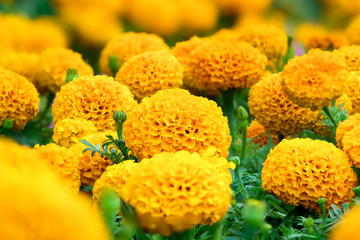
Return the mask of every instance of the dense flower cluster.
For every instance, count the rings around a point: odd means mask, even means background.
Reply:
[[[345,82],[347,78],[346,65],[343,59],[335,54],[317,49],[315,49],[304,55],[291,59],[284,68],[281,74],[282,82],[282,86],[289,99],[300,106],[310,108],[313,110],[317,110],[321,109],[331,101],[335,100],[342,95],[345,87]]]
[[[214,40],[204,42],[203,44],[191,52],[188,64],[189,70],[189,76],[194,83],[196,88],[201,89],[217,89],[226,90],[229,88],[239,88],[250,87],[259,80],[265,69],[267,61],[267,58],[256,49],[249,44],[244,42],[238,42],[231,44]]]
[[[40,56],[39,64],[38,69],[36,76],[36,80],[40,88],[48,88],[51,92],[56,93],[60,90],[61,86],[66,84],[67,68],[76,68],[79,76],[91,75],[94,73],[92,68],[83,60],[81,55],[69,49],[49,49],[43,52]]]
[[[345,62],[347,66],[347,70],[350,71],[360,71],[360,46],[354,45],[350,46],[348,46],[342,47],[337,50],[334,51],[334,53],[338,55],[345,60]]]
[[[112,76],[113,74],[109,66],[109,55],[117,55],[120,65],[120,66],[127,60],[131,57],[148,51],[165,50],[169,50],[169,48],[166,44],[163,39],[158,36],[154,34],[144,33],[140,33],[128,32],[119,35],[108,42],[102,51],[99,61],[100,67],[102,72],[107,75]]]
[[[52,139],[53,138],[54,142],[61,146],[69,148],[72,144],[79,142],[79,140],[83,139],[85,135],[89,133],[96,132],[97,130],[96,126],[90,121],[89,121],[82,119],[71,119],[67,118],[57,122],[54,126]]]
[[[12,119],[15,129],[24,129],[27,122],[34,118],[38,114],[39,110],[39,102],[40,104],[39,94],[36,89],[35,86],[24,77],[16,73],[0,68],[0,107],[0,125],[2,125],[3,120],[6,118]]]
[[[170,89],[159,91],[149,98],[144,98],[137,108],[129,112],[128,119],[124,124],[124,134],[126,143],[134,155],[140,158],[151,157],[156,154],[164,151],[169,152],[174,152],[182,150],[186,150],[190,152],[204,152],[210,147],[216,147],[221,156],[227,156],[231,140],[230,132],[227,120],[223,115],[221,108],[213,101],[204,98],[191,95],[188,91],[180,89]]]
[[[128,111],[136,105],[136,101],[133,99],[133,95],[127,87],[115,81],[112,77],[102,76],[84,76],[74,80],[62,87],[60,92],[56,96],[52,109],[52,113],[55,125],[59,121],[67,118],[74,119],[82,119],[90,121],[96,126],[98,130],[114,129],[115,123],[113,120],[113,112],[120,110]]]
[[[250,112],[256,119],[260,123],[268,130],[275,134],[292,135],[299,133],[304,130],[311,128],[318,118],[320,112],[314,112],[307,108],[303,108],[292,102],[284,92],[281,86],[281,81],[280,74],[273,74],[262,78],[262,80],[256,84],[250,89],[249,96],[249,106]]]
[[[68,149],[64,147],[61,147],[53,143],[41,146],[37,145],[33,148],[39,153],[46,163],[48,163],[52,170],[64,179],[67,184],[67,188],[72,192],[75,193],[79,192],[80,184],[79,162],[76,156],[74,156],[72,152]]]
[[[256,120],[253,120],[247,128],[247,130],[246,137],[252,139],[251,141],[254,143],[259,145],[260,147],[268,144],[269,140],[269,135],[266,130],[264,126],[262,125],[255,119]],[[278,140],[278,136],[276,135],[272,135],[272,140],[274,144],[277,144]]]
[[[171,53],[163,50],[164,51],[153,51],[142,53],[131,58],[122,65],[119,71],[116,75],[115,80],[127,86],[136,97],[136,98],[141,99],[145,97],[150,96],[159,90],[177,88],[182,85],[183,71],[183,67]]]
[[[87,151],[83,154],[83,150],[88,147],[79,141],[78,143],[73,144],[70,148],[74,155],[79,158],[79,164],[80,176],[81,184],[87,186],[93,186],[96,180],[101,176],[108,166],[112,165],[114,163],[109,159],[105,157],[106,156],[101,157],[100,153],[96,153],[92,156],[92,151]],[[117,134],[115,131],[107,131],[103,132],[95,132],[85,135],[83,139],[90,143],[94,146],[97,144],[101,145],[106,139],[106,135],[110,135],[116,138]]]
[[[350,97],[352,104],[352,112],[355,113],[360,113],[360,72],[351,72],[349,75],[347,80],[345,84],[345,93]]]
[[[347,213],[344,216],[334,227],[331,231],[329,238],[331,240],[341,240],[345,239],[360,240],[360,238],[358,234],[360,217],[360,205],[357,205],[353,208]]]
[[[95,205],[99,205],[102,193],[106,188],[113,190],[121,197],[121,191],[128,179],[132,174],[134,172],[138,169],[138,164],[133,161],[129,160],[107,167],[105,172],[101,176],[95,183],[92,193],[93,193],[93,200]]]
[[[140,162],[139,166],[131,175],[122,191],[122,197],[133,206],[136,212],[140,225],[147,231],[160,233],[163,235],[168,236],[173,233],[180,232],[191,228],[195,225],[208,224],[212,224],[220,220],[225,214],[229,206],[231,200],[230,181],[226,176],[229,171],[220,169],[205,158],[196,153],[191,153],[184,151],[173,153],[164,152],[156,155],[149,159],[144,159]],[[221,161],[227,162],[226,158],[221,158]]]
[[[334,204],[340,207],[345,202],[349,203],[355,195],[352,189],[358,185],[358,181],[355,171],[351,168],[347,155],[332,144],[324,141],[308,139],[297,139],[285,140],[281,141],[270,153],[264,163],[261,176],[263,188],[273,194],[286,203],[291,204],[296,206],[300,205],[306,208],[311,208],[319,211],[321,207],[317,204],[317,200],[321,198],[326,198],[325,205],[327,209],[331,208],[330,204]]]
[[[0,181],[7,184],[0,184],[0,202],[5,206],[2,210],[0,216],[0,234],[3,239],[28,239],[32,240],[61,239],[66,239],[83,240],[87,239],[102,240],[109,240],[110,238],[105,225],[100,217],[96,212],[92,210],[90,201],[84,197],[68,194],[63,184],[43,162],[40,155],[35,151],[6,140],[2,139],[0,141]]]

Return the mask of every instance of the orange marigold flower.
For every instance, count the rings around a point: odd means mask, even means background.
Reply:
[[[190,77],[195,84],[195,87],[199,89],[217,89],[226,90],[229,88],[239,88],[250,87],[257,82],[265,70],[267,58],[256,49],[249,44],[244,42],[238,42],[231,44],[227,42],[211,41],[207,41],[191,52],[188,64]]]
[[[0,228],[0,234],[2,239],[35,239],[39,240],[54,239],[64,239],[64,233],[66,233],[66,238],[76,240],[94,239],[95,240],[109,240],[110,238],[108,231],[103,221],[97,212],[92,209],[90,200],[82,196],[68,193],[65,186],[48,167],[41,158],[38,152],[1,138],[0,143],[0,181],[6,184],[0,184],[0,203],[5,207],[1,210],[0,219],[1,223]]]
[[[92,157],[92,151],[87,151],[83,154],[83,150],[88,147],[84,144],[80,142],[73,144],[70,148],[74,155],[79,158],[79,164],[80,176],[81,184],[87,186],[94,186],[95,181],[101,176],[108,166],[112,165],[114,163],[109,159],[104,156],[102,158],[99,152],[95,153]],[[116,131],[107,131],[103,132],[96,132],[90,133],[84,136],[82,140],[86,140],[94,146],[98,144],[101,146],[103,142],[107,139],[106,135],[110,135],[117,139],[117,135]]]
[[[54,141],[54,142],[63,147],[67,147],[68,148],[73,144],[79,142],[79,140],[83,139],[86,134],[96,132],[97,130],[96,126],[90,121],[89,121],[82,119],[71,119],[67,118],[57,122],[54,126],[53,132],[54,132],[52,137]]]
[[[93,193],[93,200],[95,205],[98,206],[101,198],[102,192],[107,188],[112,190],[116,192],[121,197],[121,191],[129,178],[132,174],[134,172],[138,169],[138,164],[131,160],[127,160],[117,164],[107,167],[106,171],[104,172],[98,180],[96,180],[92,193]]]
[[[338,55],[344,59],[347,66],[348,67],[346,67],[348,71],[360,71],[360,46],[354,45],[350,46],[345,46],[338,49],[333,52]]]
[[[117,55],[120,65],[121,66],[125,61],[134,56],[144,52],[160,50],[168,50],[169,48],[166,44],[162,38],[154,34],[144,33],[140,33],[128,32],[119,35],[108,42],[102,51],[100,57],[99,62],[101,71],[105,74],[110,76],[114,75],[109,67],[109,55]]]
[[[40,146],[39,145],[35,145],[34,149],[39,153],[44,160],[51,168],[58,175],[63,178],[69,191],[73,193],[79,193],[80,184],[79,161],[77,157],[73,155],[73,153],[68,149],[64,147],[61,147],[53,143],[49,144]]]
[[[341,96],[344,91],[345,86],[345,82],[347,78],[346,65],[343,59],[336,55],[330,52],[313,49],[307,54],[291,59],[284,68],[281,74],[282,82],[282,86],[289,99],[300,106],[310,108],[313,110],[317,110],[321,109],[329,103]]]
[[[336,204],[339,208],[345,202],[349,203],[355,195],[352,189],[358,185],[358,180],[355,172],[351,167],[348,158],[344,152],[337,148],[332,144],[325,141],[313,140],[308,138],[304,139],[295,138],[290,140],[283,139],[269,154],[263,165],[262,174],[262,184],[263,188],[273,194],[285,203],[321,211],[321,207],[316,203],[319,198],[326,198],[325,209],[331,208],[331,204]]]
[[[360,72],[351,72],[348,76],[348,78],[345,84],[345,93],[350,97],[352,104],[352,113],[360,113]]]
[[[329,238],[331,240],[343,240],[345,239],[360,240],[359,233],[358,235],[360,216],[360,205],[358,204],[347,213],[345,214],[343,218],[339,220],[339,221],[332,229],[330,233]]]
[[[344,146],[342,142],[343,138],[347,133],[351,132],[354,128],[360,124],[360,113],[357,113],[353,115],[348,117],[346,120],[340,123],[336,130],[336,139],[338,147],[342,149],[344,148]]]
[[[254,143],[259,145],[260,147],[268,144],[269,136],[264,126],[261,124],[255,119],[256,120],[253,120],[247,128],[247,132],[246,137],[252,139],[251,141]],[[276,135],[272,135],[272,140],[274,144],[277,144],[278,142],[278,136]]]
[[[290,135],[295,135],[306,129],[311,128],[318,118],[320,112],[314,112],[307,108],[303,108],[292,102],[284,92],[281,86],[281,81],[280,74],[273,74],[265,77],[251,88],[249,94],[249,101],[248,103],[250,112],[256,119],[260,123],[268,130],[275,134]]]
[[[36,89],[35,86],[24,77],[16,73],[0,68],[0,103],[2,107],[0,109],[0,127],[2,124],[4,119],[7,118],[12,119],[15,129],[24,129],[27,122],[34,118],[38,114],[39,110],[39,102],[40,104],[39,94]]]
[[[63,86],[55,98],[52,110],[53,119],[55,124],[59,121],[66,118],[75,119],[82,119],[90,121],[96,126],[98,130],[115,129],[115,123],[113,119],[113,113],[117,110],[123,110],[127,112],[137,104],[133,97],[133,95],[127,87],[115,81],[112,77],[102,76],[84,76],[78,78]]]
[[[227,120],[223,115],[221,108],[217,106],[215,102],[202,97],[193,96],[188,91],[181,89],[160,90],[149,98],[144,98],[138,106],[128,113],[128,118],[124,125],[124,134],[126,143],[134,155],[141,159],[147,157],[151,157],[156,154],[164,151],[169,152],[174,152],[184,150],[191,152],[204,152],[210,147],[216,147],[221,156],[227,156],[231,140],[230,132]]]
[[[220,169],[214,164],[210,162],[205,158],[196,153],[191,153],[184,151],[173,153],[163,152],[148,159],[143,159],[139,164],[138,168],[133,172],[122,190],[122,197],[134,207],[140,224],[146,231],[159,233],[166,236],[190,229],[195,225],[212,224],[220,220],[226,213],[231,200],[230,182],[227,176],[229,170]],[[221,161],[228,163],[225,158],[221,158]]]
[[[284,30],[274,25],[268,24],[258,24],[256,25],[252,24],[246,26],[239,29],[238,40],[247,42],[256,48],[260,50],[261,53],[265,54],[268,59],[276,61],[282,56],[286,54],[288,47],[288,40],[287,35]]]
[[[79,76],[90,75],[94,73],[91,67],[83,60],[81,55],[69,49],[62,49],[49,49],[45,51],[40,55],[40,59],[38,69],[36,76],[36,80],[41,88],[48,88],[51,92],[56,93],[60,90],[61,86],[66,85],[67,68],[76,68]]]
[[[116,75],[115,80],[127,86],[134,95],[139,99],[150,96],[159,90],[166,89],[177,88],[182,85],[183,71],[183,67],[169,51],[160,50],[162,51],[153,51],[142,53],[131,58],[123,64]]]

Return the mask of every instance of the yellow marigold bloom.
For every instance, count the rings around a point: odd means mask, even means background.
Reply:
[[[307,108],[303,108],[292,102],[284,92],[281,86],[281,81],[280,74],[273,74],[265,77],[251,88],[249,94],[249,101],[248,103],[250,112],[256,119],[262,125],[268,130],[275,134],[290,135],[294,135],[306,129],[311,128],[318,118],[320,112],[314,112]]]
[[[37,68],[39,61],[39,55],[30,53],[20,52],[11,52],[0,57],[0,67],[14,72],[27,78],[31,83],[36,84],[35,73],[36,75]]]
[[[267,58],[256,49],[249,44],[244,42],[238,42],[231,44],[226,42],[212,41],[207,41],[191,52],[188,64],[190,71],[189,75],[195,83],[195,87],[199,89],[217,89],[226,90],[229,88],[239,88],[250,87],[257,82],[265,70]]]
[[[114,163],[109,159],[105,157],[106,156],[101,157],[100,153],[95,153],[92,157],[92,151],[87,151],[83,154],[83,150],[89,147],[84,144],[80,142],[73,144],[70,148],[74,155],[79,158],[79,162],[80,178],[82,185],[90,186],[94,186],[95,181],[101,176],[108,166],[112,165]],[[82,140],[86,140],[94,146],[99,143],[100,147],[106,139],[106,135],[110,135],[117,139],[117,135],[116,131],[109,131],[102,132],[95,132],[86,134]]]
[[[66,77],[68,68],[76,68],[79,76],[90,75],[94,73],[92,69],[82,58],[81,54],[74,52],[69,49],[57,49],[49,49],[45,51],[40,55],[40,59],[36,79],[41,88],[48,88],[51,92],[56,93],[60,90],[61,86],[66,85]]]
[[[226,170],[220,169],[205,158],[196,153],[191,153],[184,151],[173,153],[162,152],[149,159],[143,159],[139,164],[138,168],[133,172],[122,190],[122,197],[134,207],[140,224],[145,231],[158,233],[167,236],[190,229],[195,225],[212,224],[220,220],[226,213],[231,200],[230,182],[227,176]],[[227,162],[225,158],[221,160]]]
[[[123,110],[127,112],[137,104],[133,97],[133,95],[127,87],[115,81],[112,77],[102,76],[84,76],[78,78],[63,86],[55,98],[52,110],[53,119],[55,124],[59,121],[67,118],[74,119],[83,119],[92,122],[98,130],[115,129],[115,123],[113,119],[113,113],[117,110]]]
[[[216,147],[221,156],[227,156],[231,140],[230,132],[227,120],[223,115],[221,108],[217,106],[215,102],[202,97],[193,96],[188,91],[180,89],[160,90],[149,98],[144,98],[138,106],[128,113],[128,118],[124,125],[124,134],[126,143],[134,155],[141,159],[147,157],[151,157],[156,154],[164,151],[169,152],[174,152],[184,150],[191,152],[204,152],[210,147]]]
[[[63,178],[69,191],[75,193],[79,192],[80,184],[79,161],[77,157],[68,149],[64,147],[61,147],[53,143],[48,144],[40,146],[39,145],[35,145],[34,149],[39,153],[44,160],[51,168],[58,175]]]
[[[146,32],[151,32],[163,36],[170,36],[174,34],[179,31],[183,24],[182,10],[179,6],[179,1],[169,0],[132,0],[127,2],[127,7],[126,16],[131,23]]]
[[[238,36],[238,40],[247,42],[264,54],[266,55],[269,60],[277,60],[282,56],[286,54],[288,47],[288,40],[287,35],[284,30],[274,25],[269,24],[265,24],[255,25],[251,24],[238,30],[239,31]]]
[[[261,124],[255,119],[256,120],[253,120],[247,128],[247,132],[246,137],[252,139],[251,141],[254,143],[259,145],[260,147],[268,144],[269,136],[264,126]],[[276,135],[272,135],[272,140],[274,144],[277,144],[278,142],[278,136]]]
[[[5,206],[2,210],[0,216],[0,234],[2,239],[27,239],[31,240],[64,239],[64,232],[67,239],[82,240],[88,239],[103,240],[109,240],[110,236],[103,221],[97,212],[93,211],[90,201],[85,197],[68,193],[64,185],[46,165],[41,159],[40,155],[35,151],[8,141],[0,140],[0,181],[5,184],[0,184],[0,202]],[[37,217],[36,222],[33,217]]]
[[[115,80],[127,86],[137,99],[141,99],[145,97],[150,96],[159,90],[177,88],[182,85],[183,71],[183,67],[169,51],[160,50],[162,51],[153,51],[142,53],[131,58],[122,65],[119,71],[116,75]]]
[[[238,41],[239,39],[239,32],[233,29],[223,28],[215,32],[210,38],[214,40],[221,41],[229,41],[233,42],[234,41]]]
[[[283,139],[269,154],[263,165],[262,174],[262,184],[263,188],[273,194],[285,203],[317,210],[321,209],[316,200],[322,198],[326,198],[325,209],[331,208],[331,204],[336,204],[339,208],[345,202],[349,203],[355,195],[352,189],[358,185],[358,181],[355,171],[351,168],[348,158],[344,152],[337,148],[332,144],[325,141],[313,140],[308,138],[304,139],[295,138],[290,140]]]
[[[73,144],[79,142],[79,140],[83,139],[86,134],[92,133],[97,131],[97,129],[95,125],[90,121],[89,121],[82,119],[71,119],[67,118],[57,122],[54,126],[53,132],[54,132],[52,137],[54,141],[54,142],[63,147],[67,147],[68,148]]]
[[[168,50],[169,48],[166,44],[163,39],[158,36],[154,34],[144,33],[140,33],[128,32],[119,35],[108,42],[102,51],[99,60],[100,68],[103,73],[112,77],[113,73],[109,67],[109,55],[116,55],[119,60],[120,66],[128,59],[133,56],[149,51],[162,50]]]
[[[24,77],[16,73],[0,68],[0,103],[2,107],[0,109],[0,127],[4,119],[7,118],[12,119],[15,129],[24,129],[25,125],[38,114],[39,110],[39,102],[40,104],[39,94],[36,89],[35,86]]]
[[[307,50],[318,48],[322,49],[323,50],[329,50],[338,49],[349,44],[343,32],[329,32],[325,33],[317,32],[309,36],[309,37],[305,43],[305,46]]]
[[[103,191],[108,188],[114,190],[121,197],[121,191],[129,178],[132,174],[134,172],[138,169],[138,163],[128,160],[108,167],[98,180],[96,180],[92,193],[93,193],[93,200],[95,205],[98,206],[100,201],[101,197]]]
[[[254,0],[250,1],[246,0],[216,0],[216,1],[221,9],[222,10],[226,13],[229,14],[236,14],[241,13],[245,14],[252,13],[260,13],[264,11],[271,6],[273,0]]]
[[[348,72],[349,71],[360,71],[360,46],[354,45],[350,46],[345,46],[338,49],[333,52],[338,55],[344,59],[346,63]]]
[[[359,45],[360,43],[360,15],[358,15],[353,18],[350,23],[345,30],[346,37],[350,44]]]
[[[330,52],[314,49],[307,54],[291,59],[284,68],[281,74],[283,91],[288,94],[289,99],[300,106],[310,108],[313,110],[317,110],[321,109],[331,101],[335,100],[343,94],[347,77],[346,65],[343,59],[336,55]]]
[[[360,124],[360,113],[357,113],[353,115],[348,117],[345,121],[341,122],[336,130],[336,138],[337,144],[339,148],[344,149],[344,146],[342,140],[346,133],[351,132],[354,128]]]
[[[329,238],[331,240],[343,240],[345,239],[360,240],[360,237],[358,233],[359,228],[360,214],[360,205],[356,205],[355,207],[351,209],[348,213],[345,214],[343,218],[339,220],[339,221],[332,229],[330,233]]]
[[[352,113],[360,113],[360,72],[351,72],[348,76],[348,78],[345,84],[345,93],[351,98],[352,106]]]

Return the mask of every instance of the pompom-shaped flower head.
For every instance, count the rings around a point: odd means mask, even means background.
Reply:
[[[134,207],[140,224],[146,231],[159,233],[166,236],[192,228],[195,225],[212,224],[220,220],[226,213],[231,200],[230,182],[227,176],[229,169],[225,170],[212,163],[205,158],[196,153],[191,153],[184,151],[173,153],[162,152],[149,159],[143,159],[139,164],[138,168],[132,174],[122,190],[122,197]],[[220,158],[221,161],[227,163],[226,158]]]
[[[348,71],[360,71],[360,46],[356,45],[353,45],[349,46],[345,46],[338,49],[333,52],[338,55],[345,60],[347,67],[346,67]]]
[[[53,132],[54,132],[52,137],[55,143],[56,143],[61,146],[69,148],[72,144],[79,142],[79,140],[83,139],[86,134],[92,133],[97,131],[97,129],[95,125],[90,121],[85,120],[81,119],[71,119],[67,118],[57,122],[54,126]]]
[[[267,58],[256,49],[249,44],[244,42],[239,42],[233,43],[214,41],[207,41],[203,44],[191,52],[188,64],[190,71],[190,76],[195,83],[195,87],[199,89],[217,89],[226,90],[230,88],[239,88],[250,87],[257,82],[265,70]]]
[[[246,137],[252,139],[251,141],[254,143],[259,145],[260,147],[268,144],[269,140],[269,135],[267,132],[267,131],[263,125],[261,125],[256,119],[254,120],[253,120],[247,128],[247,133]],[[278,142],[278,136],[276,135],[272,135],[272,140],[274,144],[277,144]]]
[[[148,51],[165,50],[169,50],[169,48],[166,44],[162,38],[154,34],[144,33],[140,33],[128,32],[119,35],[108,42],[102,51],[100,57],[99,62],[102,73],[110,76],[114,75],[109,67],[109,56],[113,55],[117,55],[120,65],[120,66],[128,59],[134,56]]]
[[[41,156],[44,160],[52,169],[56,173],[61,177],[62,177],[67,184],[67,187],[70,192],[77,193],[79,190],[80,184],[79,161],[77,157],[68,149],[64,147],[61,147],[53,143],[41,146],[37,145],[34,148]]]
[[[53,119],[55,124],[59,121],[66,118],[75,119],[82,119],[90,121],[96,126],[98,130],[115,129],[115,123],[113,119],[113,113],[117,110],[123,110],[126,112],[132,108],[137,104],[133,97],[133,95],[127,87],[115,81],[112,77],[102,76],[84,76],[74,80],[62,87],[55,99],[52,108]]]
[[[346,240],[344,239],[360,240],[360,236],[359,236],[358,232],[360,225],[359,226],[360,218],[360,205],[357,205],[344,215],[343,219],[340,219],[338,223],[333,227],[330,233],[329,238],[331,240]]]
[[[38,68],[38,72],[36,76],[37,81],[40,87],[49,89],[51,92],[56,93],[60,90],[61,86],[66,84],[67,68],[76,68],[79,76],[90,75],[94,73],[92,69],[82,58],[80,54],[73,51],[69,49],[49,49],[45,51],[40,55],[40,59]]]
[[[61,239],[86,240],[84,239],[105,240],[111,239],[105,225],[100,216],[92,209],[90,201],[82,196],[67,193],[65,186],[46,165],[41,159],[41,156],[35,151],[1,139],[0,142],[0,182],[5,183],[0,185],[0,202],[5,207],[1,210],[0,219],[1,223],[0,228],[0,236],[4,239],[27,239],[32,240]]]
[[[263,188],[273,194],[284,202],[296,206],[300,205],[306,208],[320,210],[320,206],[316,203],[319,198],[326,198],[325,209],[331,208],[331,204],[335,204],[339,207],[346,202],[350,202],[355,195],[352,189],[358,185],[358,180],[355,172],[351,167],[348,158],[344,152],[337,148],[332,144],[325,141],[313,140],[308,138],[304,139],[295,138],[295,139],[281,141],[269,154],[263,165],[262,174],[262,184]]]
[[[336,139],[338,147],[342,149],[348,156],[350,160],[351,164],[360,169],[360,141],[359,137],[360,131],[360,113],[357,113],[351,116],[350,116],[344,121],[340,123],[336,131]]]
[[[282,56],[286,54],[288,47],[288,41],[287,36],[284,30],[274,25],[268,24],[251,24],[239,29],[238,40],[241,40],[247,42],[264,54],[266,55],[268,59],[276,61]]]
[[[169,51],[161,50],[163,51],[153,51],[142,53],[131,58],[122,65],[116,76],[115,80],[129,87],[130,91],[139,99],[150,96],[159,90],[165,89],[176,88],[180,87],[182,85],[183,71],[183,67]]]
[[[70,148],[74,155],[79,158],[79,164],[80,176],[81,184],[87,186],[94,186],[95,181],[101,176],[108,166],[112,165],[114,163],[109,159],[104,156],[102,158],[99,152],[95,153],[92,157],[92,151],[87,151],[84,153],[82,151],[88,147],[84,144],[80,142],[73,144]],[[97,144],[101,146],[103,142],[107,139],[105,135],[112,135],[115,139],[117,135],[116,131],[107,131],[103,132],[96,132],[90,133],[84,136],[83,140],[87,141],[94,146]]]
[[[345,85],[345,93],[350,97],[352,104],[352,113],[360,113],[360,72],[358,71],[354,72],[350,72],[348,76],[348,78]]]
[[[5,118],[10,118],[13,122],[15,129],[24,129],[27,122],[34,118],[38,114],[39,110],[39,102],[40,104],[39,94],[36,89],[34,85],[24,77],[16,73],[0,68],[0,106],[1,104],[0,112],[0,124],[1,126]]]
[[[345,87],[345,82],[347,78],[346,65],[343,59],[336,55],[330,52],[322,51],[318,49],[314,49],[307,54],[291,59],[284,68],[281,74],[282,82],[282,86],[289,99],[300,106],[310,108],[313,110],[317,110],[321,109],[329,103],[342,95]]]
[[[318,118],[320,112],[314,112],[307,108],[303,108],[292,102],[284,92],[281,85],[281,79],[279,74],[272,74],[265,77],[251,88],[249,94],[249,106],[250,112],[256,119],[262,125],[268,130],[275,134],[292,135],[299,133],[304,130],[311,128]]]
[[[215,102],[204,98],[191,95],[188,91],[180,89],[160,90],[149,98],[144,98],[137,108],[129,112],[127,121],[124,124],[124,135],[126,143],[134,155],[141,159],[147,157],[151,157],[156,154],[164,151],[169,152],[174,152],[184,150],[191,152],[204,152],[210,147],[216,147],[221,156],[227,156],[229,147],[231,142],[231,138],[227,118],[223,116],[221,108],[217,106]]]
[[[137,168],[138,164],[133,161],[129,160],[128,161],[124,161],[118,164],[113,165],[109,166],[106,170],[96,182],[92,191],[93,195],[94,204],[98,206],[103,192],[106,189],[110,189],[116,192],[121,197],[121,190],[125,185],[128,179]]]

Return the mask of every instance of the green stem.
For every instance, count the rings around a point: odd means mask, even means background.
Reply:
[[[247,142],[247,127],[246,127],[242,129],[242,149],[240,158],[240,162],[242,162],[243,158],[244,160],[245,153]]]
[[[232,146],[235,139],[236,133],[237,119],[235,113],[235,109],[234,96],[235,90],[233,89],[229,89],[226,91],[221,92],[223,100],[223,114],[228,118],[228,122],[230,130],[230,133],[232,137]]]
[[[225,220],[225,216],[222,220],[221,219],[219,223],[218,221],[216,228],[213,238],[213,240],[219,240],[223,239],[221,238],[224,226]]]
[[[51,92],[49,92],[47,97],[46,104],[46,105],[43,111],[39,114],[38,121],[38,122],[42,123],[41,122],[46,115],[51,106],[51,104],[53,101],[55,97],[55,94]]]
[[[120,141],[123,141],[123,122],[116,122],[116,124],[117,134]]]
[[[324,112],[329,118],[334,125],[336,128],[337,126],[337,124],[335,120],[332,115],[328,106],[324,106],[323,109]]]

